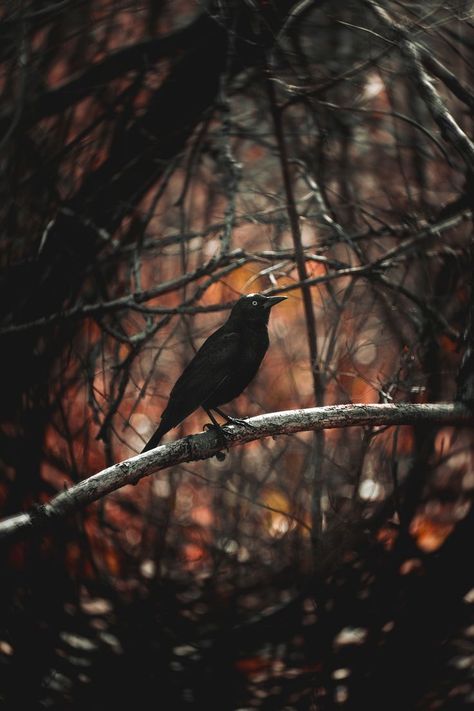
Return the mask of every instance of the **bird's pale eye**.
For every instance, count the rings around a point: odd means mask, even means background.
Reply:
[[[252,301],[252,306],[256,306],[258,305],[258,301],[257,300],[253,300],[255,301]]]

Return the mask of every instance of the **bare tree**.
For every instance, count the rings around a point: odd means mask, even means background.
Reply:
[[[132,600],[146,600],[150,649],[164,631],[153,606],[156,599],[170,615],[172,635],[156,647],[170,685],[181,673],[206,679],[210,669],[230,675],[236,705],[214,688],[190,685],[200,707],[240,708],[251,698],[263,698],[262,707],[328,708],[347,701],[356,707],[411,708],[443,697],[450,683],[448,672],[435,677],[441,640],[449,639],[451,658],[458,659],[456,641],[469,617],[461,601],[474,583],[471,564],[453,564],[471,535],[473,358],[472,226],[474,151],[472,137],[472,9],[467,2],[254,2],[59,2],[44,6],[32,0],[2,10],[1,211],[2,258],[0,334],[2,345],[0,492],[6,568],[5,614],[14,614],[5,641],[12,649],[4,698],[29,702],[54,698],[81,704],[77,669],[58,670],[57,651],[71,621],[59,611],[67,600],[83,623],[97,599],[116,600],[118,657],[133,659]],[[212,434],[182,438],[202,430],[205,420],[196,412],[157,452],[131,461],[157,423],[175,377],[240,293],[258,290],[290,296],[272,322],[272,346],[257,379],[236,405],[241,415],[257,416],[255,433],[230,428],[231,452],[219,463]],[[111,648],[87,627],[82,632],[109,663]],[[21,595],[47,608],[28,624]],[[33,657],[42,659],[28,688],[18,681]],[[246,658],[263,659],[264,678],[256,681]],[[175,651],[190,641],[199,649],[199,660]],[[137,671],[144,700],[154,685]],[[56,690],[50,680],[56,671],[65,677]],[[50,595],[41,578],[58,582]],[[112,622],[103,611],[100,623],[110,630]],[[135,487],[121,488],[155,471]],[[226,641],[216,630],[225,623]]]

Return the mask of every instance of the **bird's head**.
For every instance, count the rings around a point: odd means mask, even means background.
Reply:
[[[231,314],[231,318],[245,321],[250,323],[267,324],[268,322],[271,308],[287,298],[284,296],[268,296],[258,293],[252,293],[243,296],[237,301],[232,310]]]

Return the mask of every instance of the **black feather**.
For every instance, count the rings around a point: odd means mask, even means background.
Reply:
[[[227,321],[205,341],[176,382],[170,394],[168,404],[162,415],[160,425],[142,451],[147,451],[157,446],[163,436],[201,406],[206,410],[212,410],[232,400],[240,394],[255,376],[269,345],[267,326],[271,307],[286,297],[268,297],[258,294],[251,294],[241,298],[235,305]]]

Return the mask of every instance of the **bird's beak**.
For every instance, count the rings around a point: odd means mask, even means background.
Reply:
[[[268,309],[272,308],[275,305],[287,299],[287,297],[283,296],[269,296],[271,297],[266,297],[266,301],[264,305],[265,308]]]

